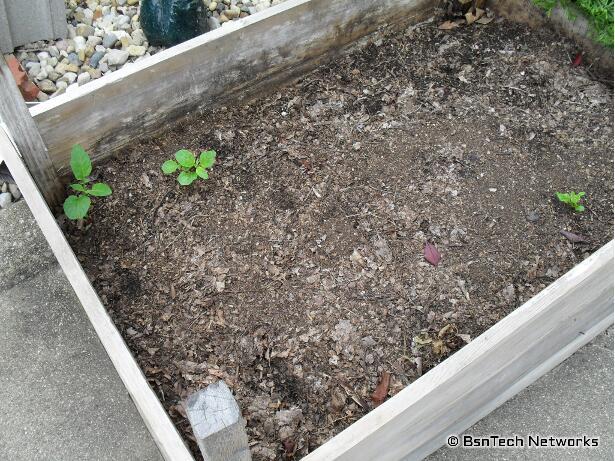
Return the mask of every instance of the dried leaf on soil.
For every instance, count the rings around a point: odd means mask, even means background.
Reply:
[[[374,406],[378,406],[383,403],[386,398],[389,389],[390,381],[391,376],[389,372],[383,370],[380,381],[372,395],[372,401],[374,404]]]
[[[467,344],[469,344],[471,341],[472,340],[470,335],[466,334],[457,334],[456,336],[461,339]]]
[[[459,25],[457,22],[451,21],[446,21],[444,22],[438,26],[438,29],[443,30],[450,30],[459,27]]]
[[[583,57],[581,52],[579,52],[574,59],[571,64],[571,67],[577,67],[581,65],[582,63],[582,59]]]
[[[429,344],[433,341],[432,340],[426,332],[421,332],[421,333],[413,338],[413,343],[419,346]]]
[[[494,17],[490,17],[482,15],[484,16],[481,17],[477,20],[476,21],[477,24],[484,25],[491,23],[493,21]]]
[[[583,236],[579,235],[566,231],[563,230],[559,232],[567,239],[571,242],[573,243],[577,243],[588,242],[588,240]]]
[[[430,243],[426,243],[424,250],[424,256],[427,261],[434,266],[437,267],[441,259],[441,255],[435,246]]]
[[[438,339],[440,340],[437,340],[432,343],[432,347],[434,354],[439,355],[437,356],[442,356],[448,353],[449,349],[444,342],[445,341]]]
[[[341,381],[339,381],[340,386],[341,386],[350,398],[362,408],[367,408],[367,404],[366,403],[360,396],[356,394],[353,389],[348,383]]]
[[[469,26],[470,23],[471,24],[479,19],[484,15],[485,11],[477,7],[475,12],[473,12],[471,8],[465,15],[466,20]]]
[[[294,453],[296,448],[296,444],[295,441],[289,438],[290,439],[286,439],[283,441],[284,451],[287,458],[292,456]]]
[[[439,332],[438,334],[438,338],[443,338],[446,334],[451,333],[456,329],[453,325],[449,324],[448,324],[442,328]]]

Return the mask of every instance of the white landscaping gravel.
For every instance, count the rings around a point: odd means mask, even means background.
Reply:
[[[7,208],[13,203],[19,200],[23,196],[12,178],[2,160],[0,160],[0,210]]]
[[[65,0],[67,17],[68,39],[35,42],[15,49],[14,54],[27,72],[30,79],[41,89],[37,100],[43,101],[74,89],[106,74],[156,53],[164,48],[150,46],[139,22],[139,0]],[[230,21],[250,15],[282,2],[284,0],[203,0],[208,17],[207,23],[210,30],[221,26]]]

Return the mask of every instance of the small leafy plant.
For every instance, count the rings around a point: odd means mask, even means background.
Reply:
[[[63,205],[64,212],[69,219],[74,220],[79,220],[86,217],[91,205],[91,201],[90,196],[103,197],[111,195],[113,190],[105,183],[99,182],[94,184],[89,188],[90,181],[89,177],[92,170],[92,164],[89,156],[82,146],[78,145],[74,145],[71,151],[71,156],[70,165],[74,176],[77,181],[69,186],[76,193],[67,197]]]
[[[556,195],[559,201],[568,205],[576,212],[583,212],[586,208],[580,204],[581,198],[585,196],[585,192],[580,192],[576,193],[571,191],[572,192],[564,193],[556,192]]]
[[[216,158],[216,151],[210,150],[201,152],[198,158],[189,150],[183,149],[175,152],[175,160],[168,160],[163,163],[161,168],[165,175],[172,174],[180,170],[177,180],[180,185],[186,186],[192,184],[198,177],[205,180],[209,178],[208,170],[212,168]]]

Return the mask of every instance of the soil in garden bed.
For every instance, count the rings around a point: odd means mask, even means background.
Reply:
[[[220,378],[234,390],[245,417],[255,460],[300,456],[315,448],[374,408],[374,393],[380,380],[389,372],[388,397],[393,395],[523,303],[613,237],[613,98],[608,88],[589,79],[583,68],[571,68],[569,59],[579,51],[547,30],[535,31],[497,19],[490,24],[440,31],[435,21],[400,33],[381,32],[289,87],[244,106],[222,108],[189,117],[156,138],[137,142],[97,169],[100,176],[115,189],[112,198],[96,200],[88,230],[68,229],[71,244],[156,392],[183,434],[192,437],[181,403],[189,394]],[[219,158],[209,179],[184,188],[160,172],[160,164],[180,148],[217,150]],[[554,199],[555,191],[585,191],[586,212],[575,214]],[[435,245],[443,258],[436,268],[422,256],[427,241]],[[586,236],[588,243],[573,244],[559,232],[563,230]]]

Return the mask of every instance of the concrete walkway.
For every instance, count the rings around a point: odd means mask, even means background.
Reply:
[[[477,461],[508,460],[599,461],[610,461],[614,460],[613,439],[614,424],[613,415],[613,376],[613,326],[586,345],[557,367],[473,426],[464,433],[476,436],[488,436],[492,434],[507,436],[536,434],[544,436],[577,437],[600,437],[599,446],[595,448],[453,448],[445,447],[428,457],[428,461]]]
[[[84,311],[41,234],[25,202],[21,200],[0,213],[0,459],[32,461],[36,460],[55,461],[113,460],[156,461],[162,459],[152,439],[87,318]]]

